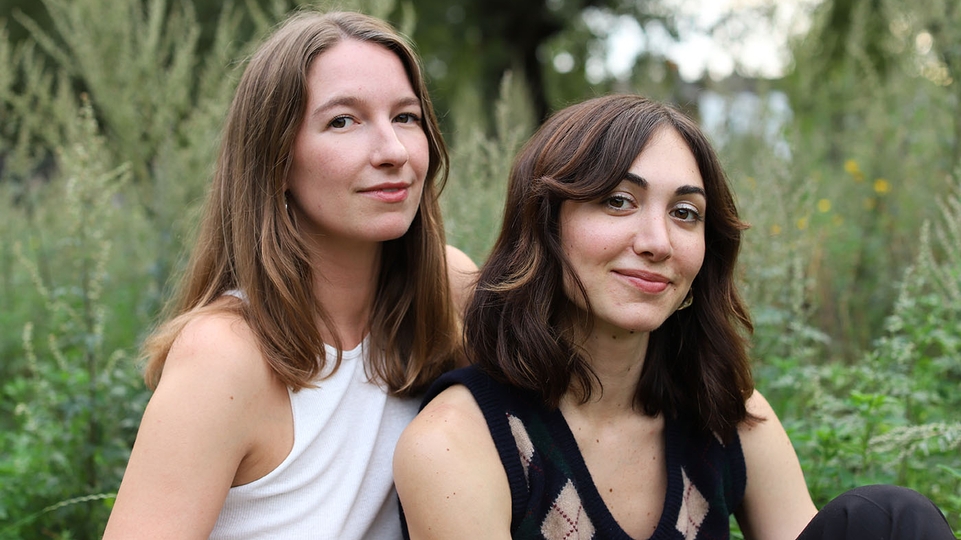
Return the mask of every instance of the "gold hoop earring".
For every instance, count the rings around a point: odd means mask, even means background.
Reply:
[[[677,309],[679,311],[685,309],[689,307],[693,304],[693,288],[690,288],[685,298]]]

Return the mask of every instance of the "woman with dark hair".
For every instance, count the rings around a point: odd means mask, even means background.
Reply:
[[[794,449],[772,408],[754,388],[746,350],[751,321],[735,285],[736,262],[743,229],[728,182],[709,142],[693,121],[671,108],[637,96],[619,95],[593,99],[564,109],[549,119],[520,152],[511,171],[502,230],[483,269],[465,317],[465,349],[472,366],[443,375],[429,390],[422,411],[400,437],[394,459],[394,473],[410,539],[566,539],[727,538],[732,512],[747,538],[796,538],[816,514]],[[937,513],[932,503],[907,489],[862,489],[846,500],[913,501],[911,508]],[[807,533],[833,535],[817,526],[845,527],[844,511],[815,519]],[[872,520],[856,512],[850,522],[856,526]]]
[[[145,343],[146,382],[153,389],[106,532],[105,538],[388,538],[401,536],[390,467],[395,441],[417,410],[417,397],[460,356],[459,316],[476,268],[464,254],[445,245],[438,196],[447,174],[448,157],[415,53],[407,41],[385,22],[354,12],[301,12],[283,23],[252,56],[240,81],[226,121],[221,150],[192,259],[166,320]]]

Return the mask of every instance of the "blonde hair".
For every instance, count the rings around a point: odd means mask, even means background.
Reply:
[[[291,166],[291,148],[306,111],[308,67],[313,59],[344,39],[376,43],[397,55],[421,104],[430,160],[419,209],[408,231],[402,237],[384,243],[370,324],[368,373],[398,396],[422,392],[433,379],[451,366],[458,349],[459,333],[448,280],[444,234],[438,198],[448,173],[448,154],[427,92],[418,58],[410,44],[386,22],[363,14],[347,12],[300,12],[287,19],[260,47],[249,61],[237,89],[226,120],[217,167],[203,212],[197,241],[175,300],[169,304],[165,322],[144,342],[145,380],[151,389],[157,386],[169,348],[187,322],[199,314],[213,310],[210,304],[229,290],[242,290],[246,301],[216,304],[245,318],[257,339],[264,357],[279,379],[294,390],[310,386],[326,366],[324,346],[317,323],[332,329],[328,314],[314,299],[311,288],[313,273],[303,239],[285,209],[284,185]],[[343,348],[332,331],[336,349]],[[338,354],[334,371],[342,359]]]

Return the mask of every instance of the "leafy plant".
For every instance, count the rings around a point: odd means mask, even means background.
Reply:
[[[462,96],[457,114],[458,121],[454,130],[455,136],[452,149],[450,177],[442,199],[448,241],[462,249],[478,263],[483,261],[499,233],[508,177],[515,152],[533,129],[533,119],[522,88],[509,72],[501,82],[500,96],[495,105],[494,121],[496,132],[490,137],[473,121],[483,113],[470,105],[481,103],[478,96]]]
[[[224,4],[207,42],[190,0],[42,0],[52,27],[20,15],[0,26],[0,334],[0,538],[99,538],[147,397],[133,352],[154,318],[196,220],[194,212],[211,169],[225,111],[242,59],[258,38],[295,4],[290,0],[245,0],[240,9]],[[756,95],[785,95],[792,114],[763,109],[751,122],[731,111],[717,134],[717,145],[737,192],[742,216],[753,225],[745,236],[740,278],[757,326],[753,344],[756,382],[780,415],[799,453],[814,500],[819,504],[856,485],[883,482],[907,485],[931,497],[961,532],[961,430],[956,413],[961,403],[961,198],[957,165],[959,88],[956,62],[958,9],[941,0],[912,3],[882,1],[884,12],[852,11],[851,33],[831,69],[815,69],[825,54],[817,37],[797,42],[794,72],[781,81],[757,82]],[[442,111],[453,158],[450,179],[442,198],[449,241],[482,263],[498,231],[507,177],[513,156],[537,122],[527,92],[515,76],[500,80],[500,97],[492,112],[472,84],[453,80],[433,92],[453,108]],[[618,89],[676,97],[687,110],[697,109],[671,72],[652,82],[648,76],[670,67],[651,59]],[[351,0],[337,5],[395,15],[409,35],[420,21],[409,2]],[[548,54],[589,53],[574,31],[550,43]],[[4,31],[13,22],[29,28],[32,39],[12,45]],[[881,15],[889,20],[890,35],[869,37]],[[708,81],[735,112],[738,95]],[[574,85],[551,89],[553,97],[573,93]],[[917,49],[926,31],[932,40],[929,50]],[[826,11],[815,16],[815,31],[826,24]],[[549,73],[546,81],[569,80]]]
[[[109,270],[114,242],[123,238],[115,216],[118,200],[130,178],[128,166],[109,168],[104,143],[90,107],[85,105],[67,136],[74,142],[60,152],[58,161],[64,178],[48,186],[45,196],[63,203],[43,217],[51,246],[18,244],[18,255],[44,305],[42,320],[25,322],[22,333],[24,367],[1,386],[5,412],[12,413],[12,428],[0,432],[0,442],[7,451],[0,455],[0,517],[13,522],[0,528],[3,537],[30,538],[65,537],[75,534],[96,538],[109,509],[103,502],[117,487],[146,396],[126,347],[116,347],[107,329],[120,320],[104,293],[116,284]],[[37,261],[49,256],[50,276],[43,276]]]

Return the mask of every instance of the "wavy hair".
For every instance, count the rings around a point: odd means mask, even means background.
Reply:
[[[332,329],[330,318],[311,293],[312,271],[306,246],[285,207],[284,185],[291,168],[293,143],[307,111],[307,72],[312,60],[344,39],[378,44],[397,55],[420,102],[429,150],[429,165],[419,208],[408,231],[400,238],[384,243],[369,330],[371,353],[367,372],[396,395],[417,394],[451,365],[458,349],[459,331],[448,282],[445,241],[438,198],[447,177],[449,160],[416,53],[406,39],[384,21],[355,12],[303,12],[292,15],[274,31],[252,56],[240,80],[226,119],[217,166],[205,205],[198,237],[176,299],[168,305],[166,320],[145,342],[144,351],[147,361],[145,379],[149,387],[156,388],[168,351],[185,324],[230,289],[243,291],[247,301],[227,303],[227,310],[239,313],[250,326],[270,367],[285,384],[295,390],[310,386],[325,369],[324,344],[317,323]],[[342,348],[335,332],[331,332],[337,350]],[[332,370],[338,369],[342,357],[339,353]]]
[[[612,192],[624,178],[633,162],[661,129],[675,130],[693,153],[704,183],[708,203],[705,218],[705,259],[693,283],[694,305],[671,315],[661,327],[652,331],[635,398],[636,405],[649,415],[692,416],[699,426],[729,438],[739,422],[749,419],[744,403],[754,388],[747,355],[747,336],[754,328],[736,287],[734,274],[744,223],[740,221],[730,187],[714,150],[694,121],[672,108],[635,95],[610,95],[572,105],[549,118],[516,157],[510,176],[502,230],[479,277],[475,295],[465,315],[465,346],[471,360],[503,382],[536,393],[548,407],[556,407],[563,393],[573,389],[585,402],[601,385],[574,340],[576,310],[564,291],[565,276],[584,291],[564,254],[559,233],[559,211],[563,200],[592,201]]]

